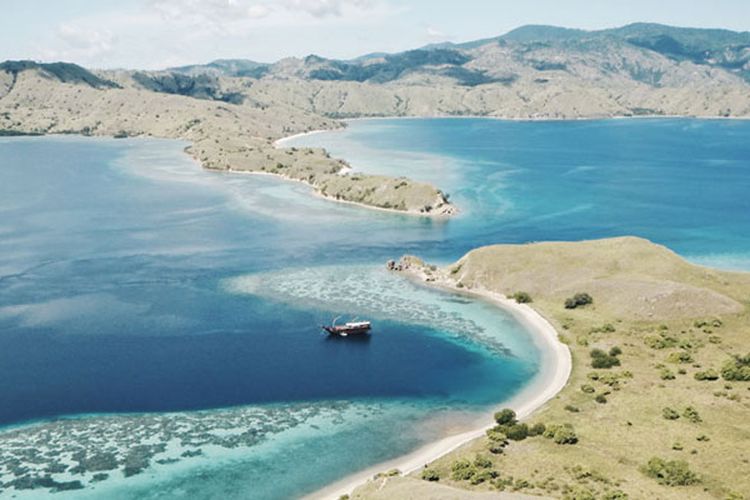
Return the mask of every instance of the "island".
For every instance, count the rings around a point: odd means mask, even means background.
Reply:
[[[503,303],[508,300],[539,313],[552,324],[572,355],[572,371],[565,388],[538,411],[523,419],[511,409],[499,411],[487,432],[450,453],[429,459],[405,478],[397,468],[379,475],[350,495],[354,498],[380,499],[401,497],[408,490],[410,498],[483,498],[487,491],[577,499],[588,498],[742,498],[750,489],[750,478],[744,473],[749,459],[747,416],[750,405],[750,316],[749,311],[750,273],[720,271],[691,264],[668,249],[640,238],[623,237],[591,241],[498,245],[475,249],[453,264],[443,267],[431,266],[414,257],[402,258],[400,272],[410,279]]]
[[[637,23],[619,28],[594,31],[574,30],[550,26],[525,26],[497,37],[457,44],[449,43],[392,54],[372,54],[344,62],[313,55],[303,58],[288,58],[269,64],[245,60],[218,60],[208,64],[178,67],[157,71],[127,70],[91,70],[66,62],[7,61],[0,64],[0,135],[35,134],[73,134],[119,137],[148,136],[189,141],[187,152],[209,170],[270,174],[308,184],[320,195],[332,200],[422,216],[445,217],[458,212],[448,196],[450,186],[439,188],[417,180],[370,175],[352,170],[346,162],[316,148],[276,148],[276,140],[296,134],[345,126],[339,119],[369,117],[475,116],[510,119],[589,119],[642,116],[694,116],[712,118],[747,118],[750,114],[748,33],[671,27],[657,24]]]

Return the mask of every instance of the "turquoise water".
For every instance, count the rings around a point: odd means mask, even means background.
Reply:
[[[353,210],[312,197],[305,186],[260,177],[206,173],[182,153],[183,144],[168,141],[65,138],[0,139],[0,423],[13,426],[0,435],[0,481],[4,490],[35,497],[56,488],[85,487],[66,495],[98,497],[284,498],[312,491],[357,470],[397,456],[468,425],[490,407],[518,392],[538,371],[539,353],[528,334],[508,315],[483,302],[421,288],[385,271],[384,262],[419,244],[401,230],[402,217]],[[370,340],[340,342],[321,335],[318,326],[339,314],[372,318],[375,328]],[[441,228],[418,222],[425,234]],[[33,483],[49,474],[56,483]],[[369,235],[359,242],[352,233]]]
[[[350,473],[404,453],[470,423],[481,413],[518,392],[538,371],[539,353],[532,340],[510,316],[481,301],[421,288],[384,271],[383,261],[411,252],[437,262],[450,262],[476,246],[492,243],[591,238],[635,233],[665,244],[696,262],[750,270],[750,123],[730,121],[648,120],[528,123],[473,119],[355,121],[346,130],[296,138],[293,144],[324,146],[362,170],[430,181],[451,194],[462,213],[452,220],[429,220],[336,204],[311,196],[307,187],[270,178],[204,172],[181,152],[183,144],[168,141],[61,138],[0,139],[0,400],[0,423],[13,426],[0,435],[0,479],[7,494],[10,481],[44,475],[45,459],[25,473],[12,468],[31,443],[48,456],[65,456],[65,471],[52,475],[57,482],[80,481],[83,488],[68,495],[121,498],[285,498],[314,490]],[[368,342],[336,342],[320,335],[316,326],[341,313],[374,319],[376,329]],[[95,450],[111,450],[116,465],[103,459]],[[51,488],[41,487],[18,495],[35,497]]]
[[[550,240],[574,240],[622,235],[638,235],[666,245],[695,262],[730,268],[750,270],[750,121],[670,119],[642,119],[558,122],[515,122],[481,119],[387,119],[350,122],[346,130],[305,136],[287,143],[298,146],[313,145],[327,148],[333,155],[346,158],[358,170],[389,175],[403,175],[434,183],[452,195],[452,200],[463,210],[463,216],[444,228],[440,241],[427,251],[436,258],[455,258],[474,246],[493,243]]]

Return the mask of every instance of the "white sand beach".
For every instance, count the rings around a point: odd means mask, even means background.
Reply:
[[[540,349],[542,369],[529,384],[518,394],[496,408],[512,408],[520,419],[528,418],[531,414],[557,395],[566,384],[572,370],[572,359],[568,347],[559,340],[557,331],[545,318],[530,306],[513,301],[500,294],[482,290],[462,291],[460,293],[480,297],[511,313],[533,336],[534,341]],[[347,477],[305,497],[317,499],[337,499],[344,494],[351,494],[354,489],[363,484],[377,473],[397,469],[404,475],[409,474],[422,468],[429,463],[473,440],[482,437],[488,429],[494,426],[493,415],[489,413],[477,422],[477,428],[447,437],[425,446],[407,455],[379,464]],[[445,283],[433,284],[438,287],[459,291]]]

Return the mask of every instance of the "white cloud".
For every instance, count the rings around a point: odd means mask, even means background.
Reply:
[[[44,51],[47,58],[71,60],[98,60],[111,53],[114,49],[117,42],[116,36],[109,30],[105,28],[94,28],[72,23],[63,23],[58,28],[56,35],[57,42],[54,48]]]

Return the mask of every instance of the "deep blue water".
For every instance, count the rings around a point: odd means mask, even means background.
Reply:
[[[666,245],[681,254],[698,261],[750,270],[750,121],[657,119],[559,122],[515,122],[479,119],[353,120],[346,131],[307,136],[295,140],[290,144],[323,146],[364,171],[409,176],[433,182],[451,194],[453,200],[464,210],[465,218],[450,225],[431,251],[437,258],[457,256],[480,244],[550,240],[574,240],[622,235],[638,235]]]
[[[184,156],[179,143],[153,140],[99,140],[71,138],[0,138],[0,425],[74,414],[176,411],[272,403],[355,400],[394,406],[332,435],[305,435],[207,474],[155,479],[163,487],[138,490],[136,496],[189,492],[192,496],[283,497],[310,491],[359,468],[399,455],[435,436],[417,431],[412,424],[449,409],[480,411],[513,395],[537,372],[539,359],[531,340],[513,320],[490,306],[405,284],[381,271],[384,260],[410,253],[447,263],[480,244],[581,239],[630,234],[651,238],[698,262],[750,270],[750,122],[732,121],[656,120],[527,123],[474,119],[353,121],[347,130],[297,138],[293,144],[323,146],[362,170],[427,180],[449,192],[462,213],[452,220],[429,220],[340,205],[313,197],[306,186],[265,178],[204,172]],[[373,318],[377,328],[368,342],[334,342],[318,334],[317,326],[339,313]],[[291,448],[299,450],[293,457],[279,452]]]
[[[0,423],[80,413],[166,411],[210,408],[254,403],[382,397],[466,399],[474,391],[473,404],[490,404],[517,390],[534,370],[524,368],[522,359],[494,359],[447,340],[427,325],[400,323],[395,319],[378,321],[375,339],[368,342],[335,342],[319,334],[319,326],[338,313],[358,314],[357,310],[337,311],[226,293],[221,280],[257,271],[335,263],[348,259],[382,265],[381,252],[348,248],[336,243],[348,235],[309,230],[296,221],[275,220],[242,207],[225,189],[225,181],[237,183],[246,197],[261,185],[278,185],[272,180],[243,176],[223,177],[201,171],[180,153],[180,145],[168,142],[65,139],[21,139],[0,141],[0,197],[2,204],[0,251]],[[494,380],[497,385],[492,391],[476,394],[476,380]],[[172,181],[170,167],[187,171],[187,179]],[[388,255],[399,256],[402,250],[388,246]],[[399,221],[380,221],[395,228]],[[319,225],[330,225],[330,214]],[[138,168],[151,171],[139,176]]]

